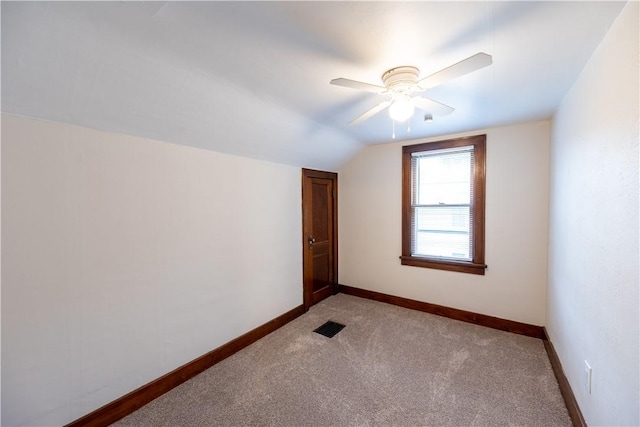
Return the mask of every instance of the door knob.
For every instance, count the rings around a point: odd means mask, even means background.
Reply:
[[[311,249],[313,245],[316,241],[314,237],[310,235],[308,237],[308,241],[309,249]]]

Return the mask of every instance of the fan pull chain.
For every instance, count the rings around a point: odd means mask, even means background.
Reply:
[[[392,134],[392,139],[395,139],[396,138],[395,131],[395,120],[392,120],[393,131]]]
[[[407,133],[410,133],[411,131],[411,127],[410,120],[408,120],[407,123]]]

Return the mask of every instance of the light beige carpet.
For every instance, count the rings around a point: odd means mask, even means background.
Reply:
[[[517,335],[338,293],[312,308],[309,312],[166,394],[118,422],[117,426],[242,426],[246,425],[315,426],[388,425],[405,426],[570,426],[571,422],[542,343],[537,339]],[[342,323],[347,326],[332,339],[311,332],[328,320]]]

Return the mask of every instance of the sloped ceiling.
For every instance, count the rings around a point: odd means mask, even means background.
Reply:
[[[456,108],[456,112],[427,124],[417,112],[408,124],[395,126],[396,139],[414,139],[550,117],[623,6],[622,2],[219,2],[2,2],[2,112],[68,123],[282,163],[335,171],[362,146],[392,141],[392,122],[385,110],[359,125],[349,127],[347,123],[383,100],[384,96],[328,85],[331,78],[342,77],[379,84],[382,72],[396,65],[415,65],[423,77],[481,51],[493,55],[493,65],[427,91],[426,96]]]

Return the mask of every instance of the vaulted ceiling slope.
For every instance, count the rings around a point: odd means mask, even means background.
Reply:
[[[392,139],[392,121],[385,111],[354,127],[346,124],[386,98],[380,95],[329,85],[331,78],[342,77],[379,84],[382,72],[397,65],[414,65],[426,76],[476,53],[485,52],[493,56],[493,65],[429,90],[426,96],[456,108],[456,112],[427,124],[417,112],[408,124],[396,125],[397,139],[412,139],[550,117],[623,6],[622,2],[524,2],[520,1],[460,2],[2,2],[2,111],[16,114],[78,125],[299,166],[336,170],[363,145],[387,142]]]

